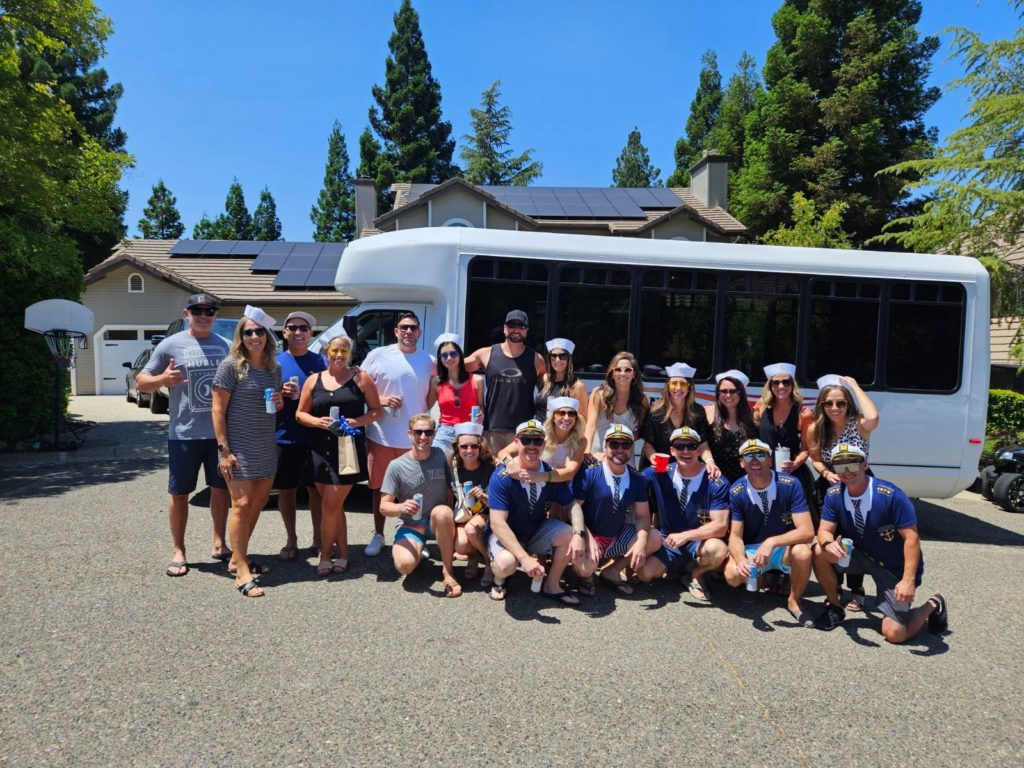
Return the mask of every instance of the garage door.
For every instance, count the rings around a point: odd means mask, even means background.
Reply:
[[[121,329],[105,331],[100,352],[101,389],[99,394],[108,395],[125,394],[125,377],[128,372],[123,366],[124,362],[133,362],[141,352],[151,346],[151,341],[145,337],[152,334],[144,329]]]

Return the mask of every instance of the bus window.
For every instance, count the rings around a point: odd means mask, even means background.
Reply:
[[[353,341],[352,364],[359,364],[370,351],[378,347],[395,343],[396,339],[394,331],[402,309],[388,309],[367,311],[354,316],[348,315],[344,318],[343,324],[346,332]]]
[[[917,283],[912,285],[894,284],[890,295],[885,383],[888,388],[943,392],[954,392],[960,384],[965,294],[962,285]]]
[[[717,278],[715,274],[676,270],[645,269],[642,280],[642,293],[640,301],[639,359],[643,365],[652,364],[664,368],[676,362],[685,362],[697,368],[696,379],[706,379],[713,374],[713,348],[716,307]]]
[[[629,323],[630,289],[630,275],[629,270],[563,266],[559,272],[558,304],[559,308],[558,334],[575,342],[576,346],[573,356],[576,371],[584,371],[593,366],[600,366],[602,374],[615,353],[626,349]]]
[[[763,380],[762,366],[770,362],[796,360],[800,288],[800,278],[783,274],[747,273],[748,274],[729,274],[725,314],[726,323],[722,364],[723,369],[738,369],[748,374],[753,381]]]
[[[530,321],[527,345],[543,353],[546,334],[548,276],[549,266],[543,262],[477,257],[472,260],[469,273],[470,277],[467,296],[465,335],[466,353],[503,341],[503,322],[509,310],[518,309],[525,311]]]
[[[817,278],[812,280],[811,293],[811,309],[807,337],[807,361],[802,371],[812,380],[827,373],[853,376],[863,387],[875,383],[880,299],[879,283],[873,282]]]

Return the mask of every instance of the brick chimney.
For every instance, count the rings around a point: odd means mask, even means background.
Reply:
[[[729,158],[713,150],[705,150],[701,159],[690,168],[691,182],[691,192],[706,204],[712,207],[728,208],[728,179],[727,175]]]
[[[355,194],[355,237],[359,238],[365,229],[373,228],[373,223],[377,215],[377,194],[374,181],[368,178],[355,178],[354,182]]]

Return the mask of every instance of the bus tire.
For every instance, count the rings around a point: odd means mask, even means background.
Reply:
[[[993,486],[993,492],[994,500],[1010,512],[1024,512],[1024,475],[1017,473],[1004,473],[997,477]]]
[[[994,466],[989,466],[984,468],[980,474],[980,491],[982,496],[989,501],[993,501],[993,486],[997,476]]]

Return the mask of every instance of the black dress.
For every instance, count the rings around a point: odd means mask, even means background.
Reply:
[[[350,485],[368,480],[365,441],[365,436],[361,434],[354,438],[361,471],[357,474],[338,476],[338,438],[330,432],[320,429],[310,429],[310,445],[315,482],[336,485]],[[312,415],[318,417],[329,416],[331,407],[339,406],[341,418],[355,419],[365,414],[366,410],[365,395],[355,382],[355,375],[336,390],[329,390],[324,387],[321,373],[317,373],[312,393]]]
[[[748,438],[742,427],[737,431],[733,431],[723,426],[721,438],[716,437],[714,428],[709,429],[708,444],[715,463],[719,468],[722,474],[731,484],[745,475],[739,457],[739,447]]]
[[[543,422],[547,417],[547,402],[549,398],[566,397],[573,397],[572,389],[566,386],[566,382],[562,381],[560,382],[553,382],[549,391],[542,396],[539,391],[534,398],[535,406],[535,418]]]
[[[762,414],[759,425],[759,438],[769,445],[773,452],[778,447],[789,447],[791,458],[795,458],[801,451],[801,438],[799,427],[800,406],[794,404],[782,426],[777,426],[774,421],[773,408],[767,407]],[[814,481],[808,462],[804,462],[798,469],[791,474],[799,480],[811,513],[814,526],[816,531],[819,520],[817,497]]]

